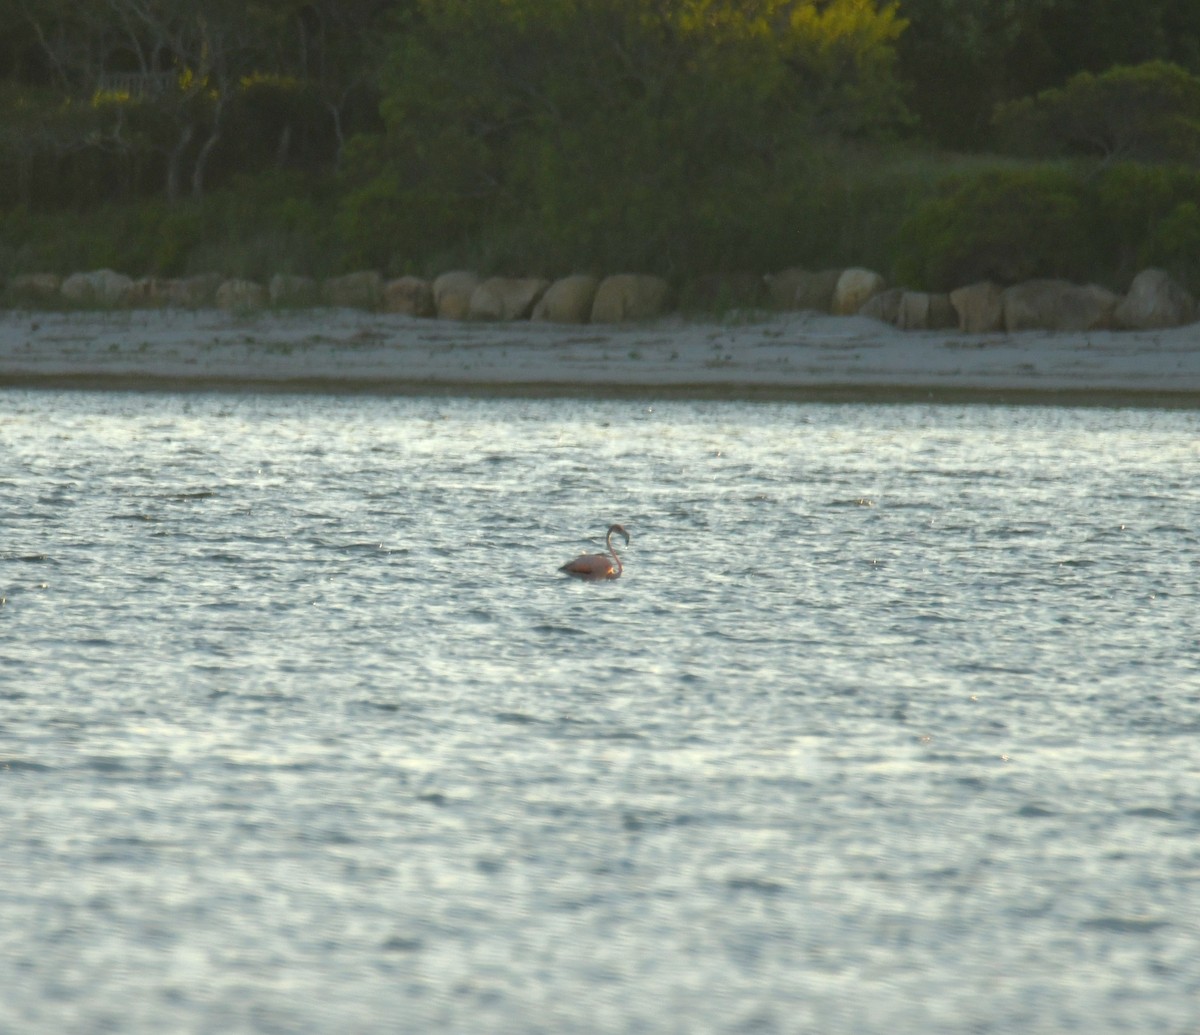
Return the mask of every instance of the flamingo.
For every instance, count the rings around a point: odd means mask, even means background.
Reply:
[[[621,524],[613,524],[608,528],[606,536],[606,546],[612,558],[603,553],[582,555],[562,566],[558,570],[574,577],[586,580],[616,579],[621,576],[623,565],[612,544],[613,535],[618,534],[624,537],[627,546],[630,541],[630,535]]]

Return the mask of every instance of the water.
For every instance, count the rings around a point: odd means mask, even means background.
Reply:
[[[5,391],[0,404],[0,1032],[1194,1032],[1200,1029],[1200,645],[1197,592],[1200,414],[1148,410],[137,394]],[[619,582],[581,585],[555,574],[563,560],[595,548],[613,520],[633,533]]]

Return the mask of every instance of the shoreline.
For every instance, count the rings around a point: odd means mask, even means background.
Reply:
[[[256,391],[361,394],[668,398],[785,401],[961,402],[1200,408],[1200,326],[1133,332],[970,334],[954,331],[903,331],[866,317],[833,317],[807,312],[765,312],[708,321],[677,316],[639,324],[462,323],[340,309],[312,309],[238,315],[216,310],[161,310],[48,312],[15,310],[0,312],[0,387],[132,391]]]

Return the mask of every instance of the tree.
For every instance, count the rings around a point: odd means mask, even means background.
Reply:
[[[375,131],[380,130],[376,116],[378,97],[375,87],[382,58],[380,42],[386,27],[392,27],[411,13],[412,2],[392,0],[300,0],[295,15],[295,49],[290,66],[316,96],[330,118],[336,145],[333,164],[339,165],[348,137],[358,130]]]
[[[901,0],[901,11],[912,25],[899,42],[900,76],[911,87],[910,101],[925,134],[941,143],[957,147],[977,148],[988,142],[994,106],[1061,84],[1080,71],[1099,73],[1116,64],[1135,64],[1153,60],[1168,60],[1200,74],[1200,4],[1188,0],[1058,0]]]
[[[976,147],[986,139],[995,104],[1028,91],[1015,86],[1039,60],[1038,23],[1052,0],[901,0],[902,11],[912,24],[898,44],[900,75],[910,89],[910,101],[923,132],[937,142],[959,147]]]
[[[1102,74],[1078,73],[1062,88],[1043,91],[1035,96],[1001,106],[995,115],[1000,138],[1014,151],[1037,154],[1088,154],[1109,162],[1124,160],[1158,161],[1194,161],[1200,158],[1200,79],[1175,65],[1155,61],[1136,66],[1117,66]]]
[[[668,269],[696,259],[698,237],[720,242],[710,262],[731,261],[746,233],[749,204],[788,179],[817,133],[872,135],[892,129],[904,115],[893,70],[894,42],[905,27],[893,4],[879,9],[872,0],[659,0],[515,0],[502,4],[463,0],[421,0],[416,17],[392,39],[381,82],[383,138],[356,143],[349,173],[360,186],[350,199],[348,217],[359,229],[377,224],[382,249],[403,249],[406,242],[455,239],[502,225],[552,262],[637,260]]]
[[[365,87],[375,72],[368,58],[381,21],[404,6],[397,0],[100,0],[81,5],[70,0],[7,0],[15,9],[14,28],[0,44],[0,71],[7,71],[14,90],[24,98],[22,106],[0,114],[0,135],[23,154],[26,169],[38,147],[58,155],[101,151],[128,167],[158,165],[167,198],[203,194],[218,154],[253,160],[265,150],[282,160],[288,152],[293,126],[313,127],[310,111],[326,112],[331,160],[341,151],[347,111],[360,97],[359,110],[370,109],[372,99]],[[264,150],[229,141],[230,122],[274,137]],[[19,114],[41,104],[55,133],[29,132],[30,120]],[[57,109],[70,110],[71,118],[49,116]],[[350,125],[364,127],[368,119],[355,116]],[[13,140],[18,132],[25,135],[19,147]],[[66,139],[73,126],[79,136]]]

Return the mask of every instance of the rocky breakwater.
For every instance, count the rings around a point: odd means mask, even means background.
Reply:
[[[376,270],[356,271],[323,280],[279,273],[265,282],[207,274],[180,278],[134,277],[107,269],[75,273],[65,277],[43,272],[12,277],[4,286],[4,301],[11,307],[52,308],[215,308],[232,311],[319,306],[356,309],[444,320],[511,322],[525,320],[569,324],[615,324],[651,320],[678,308],[711,314],[726,310],[803,310],[842,316],[865,315],[902,330],[954,330],[981,335],[1027,331],[1149,330],[1187,325],[1200,318],[1195,298],[1165,271],[1151,268],[1136,275],[1123,296],[1097,284],[1081,285],[1059,279],[1036,279],[1013,284],[982,281],[939,293],[891,285],[881,273],[860,267],[811,270],[796,267],[763,276],[752,273],[714,274],[694,279],[677,291],[665,279],[651,274],[621,273],[601,277],[580,272],[552,280],[538,276],[485,276],[470,270],[449,271],[431,279],[410,275],[387,279]]]

